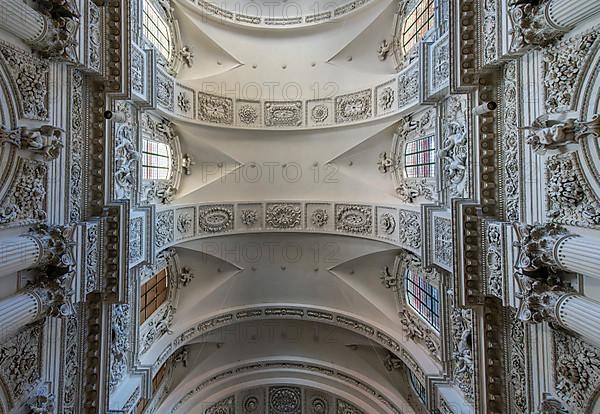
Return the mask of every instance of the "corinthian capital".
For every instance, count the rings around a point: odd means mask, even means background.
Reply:
[[[522,273],[527,276],[540,277],[547,277],[549,273],[554,273],[560,268],[554,254],[554,248],[557,242],[565,237],[570,235],[566,229],[554,223],[537,224],[533,225],[519,223],[514,226],[517,234],[518,240],[515,244],[519,249],[519,254],[515,267]]]
[[[544,321],[551,322],[557,322],[556,305],[560,298],[571,293],[571,289],[562,283],[558,277],[552,277],[542,280],[526,276],[517,272],[516,277],[520,290],[517,296],[521,299],[518,314],[519,319],[524,322],[535,323],[539,323]]]
[[[545,47],[565,32],[549,21],[546,15],[546,5],[552,0],[518,0],[513,2],[509,6],[509,14],[513,25],[511,51],[518,51],[530,47]]]
[[[47,18],[46,23],[46,31],[43,37],[35,41],[30,45],[44,57],[51,58],[60,58],[72,61],[77,60],[77,40],[80,15],[76,3],[72,0],[41,0],[36,2],[37,10]]]
[[[37,241],[41,248],[40,256],[38,263],[42,267],[48,278],[53,279],[63,276],[71,271],[75,263],[72,252],[72,245],[73,247],[72,237],[74,229],[70,226],[57,225],[57,226],[40,225],[28,234]]]

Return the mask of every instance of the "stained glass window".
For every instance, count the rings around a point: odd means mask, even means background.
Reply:
[[[435,173],[435,150],[434,135],[407,142],[405,149],[405,173],[408,178],[416,178],[421,177],[425,178],[434,177]]]
[[[438,331],[440,326],[439,309],[439,289],[433,286],[413,271],[407,269],[405,276],[405,286],[407,302],[413,308],[432,326]]]
[[[405,51],[409,51],[434,25],[434,0],[422,0],[417,5],[406,17],[404,22],[403,39],[403,46]]]
[[[144,180],[161,180],[168,179],[170,172],[170,163],[169,148],[167,144],[149,140],[143,140],[142,163],[142,176]]]
[[[171,33],[169,27],[161,13],[160,14],[155,5],[151,1],[145,0],[143,8],[143,33],[147,40],[153,44],[166,59],[170,59],[171,49]]]

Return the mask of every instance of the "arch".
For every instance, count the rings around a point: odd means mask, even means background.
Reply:
[[[362,377],[360,373],[335,367],[328,363],[323,361],[290,358],[282,359],[261,358],[250,360],[238,361],[219,370],[206,372],[197,376],[194,382],[186,384],[186,388],[190,390],[182,397],[176,400],[166,413],[175,414],[182,407],[189,404],[194,398],[198,400],[193,406],[203,402],[203,397],[197,398],[203,391],[227,386],[227,381],[235,377],[235,383],[222,390],[209,394],[217,400],[224,398],[233,393],[261,385],[272,385],[273,378],[251,378],[260,374],[281,372],[277,376],[277,384],[306,386],[320,389],[347,400],[368,413],[373,406],[380,408],[380,412],[397,414],[402,413],[414,413],[406,400],[394,401],[388,397],[390,391],[380,384]],[[322,381],[323,377],[331,380],[332,384],[327,384]],[[305,375],[305,377],[293,376],[293,373]],[[161,406],[170,400],[166,399]]]
[[[171,335],[164,335],[153,344],[146,354],[140,356],[140,363],[152,363],[153,372],[159,369],[163,362],[185,345],[202,336],[223,328],[242,322],[262,320],[284,320],[288,321],[301,320],[331,325],[344,329],[377,343],[394,355],[408,366],[425,385],[428,378],[437,378],[440,373],[439,367],[425,350],[406,335],[382,326],[378,323],[348,312],[322,307],[308,307],[297,304],[271,304],[266,304],[232,308],[216,312],[203,318],[199,318],[183,327],[179,328],[173,327],[176,331]]]

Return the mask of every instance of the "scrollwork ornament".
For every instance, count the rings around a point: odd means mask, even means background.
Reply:
[[[336,222],[336,228],[345,232],[367,234],[371,233],[373,224],[371,207],[359,205],[344,205],[337,207]]]
[[[453,360],[452,375],[455,382],[468,399],[472,401],[474,397],[474,371],[472,331],[473,327],[473,317],[472,310],[468,309],[454,308],[451,313],[451,322],[452,354]]]
[[[594,401],[595,396],[600,385],[600,354],[597,347],[592,346],[581,339],[560,330],[555,330],[553,335],[554,339],[554,380],[556,395],[571,408],[573,413],[589,412],[589,404]]]
[[[182,267],[181,270],[179,280],[180,284],[184,287],[185,287],[194,279],[194,275],[190,267]]]
[[[214,206],[201,209],[199,213],[199,228],[203,231],[213,233],[231,230],[233,226],[233,212],[231,207],[225,206]]]
[[[393,234],[396,228],[396,220],[392,214],[390,213],[383,213],[380,218],[380,221],[379,226],[381,231],[386,234],[389,235]]]
[[[266,211],[266,223],[275,228],[294,228],[300,225],[301,221],[301,210],[299,206],[291,204],[276,204],[268,207]]]
[[[389,266],[385,266],[383,270],[380,273],[380,279],[382,283],[385,287],[389,289],[392,288],[396,288],[398,284],[397,275],[394,273],[390,272]]]
[[[326,210],[324,209],[316,209],[312,212],[311,217],[311,223],[315,226],[320,228],[324,226],[328,223],[329,216]]]
[[[509,5],[509,15],[512,22],[512,34],[511,51],[518,51],[525,48],[532,47],[543,47],[547,46],[558,37],[564,33],[554,25],[550,24],[545,15],[546,0],[541,1],[534,1],[514,2]]]
[[[241,217],[240,219],[242,223],[243,224],[247,226],[251,226],[255,224],[258,220],[258,212],[254,209],[245,209],[241,211]]]

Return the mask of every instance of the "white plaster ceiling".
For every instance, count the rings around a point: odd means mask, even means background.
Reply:
[[[156,349],[165,349],[172,339],[213,316],[242,309],[256,309],[273,306],[319,309],[351,315],[388,333],[406,346],[427,372],[438,371],[416,344],[406,344],[398,317],[395,292],[382,286],[380,275],[385,266],[392,266],[398,248],[387,243],[353,237],[304,233],[247,233],[205,238],[178,244],[177,249],[182,266],[190,267],[195,277],[180,293],[171,335],[159,339]],[[390,174],[381,174],[376,167],[380,153],[390,150],[398,115],[356,125],[304,130],[256,130],[203,125],[182,121],[175,123],[183,153],[189,153],[195,161],[191,175],[183,177],[174,204],[239,201],[250,203],[283,200],[325,201],[400,205]],[[390,36],[397,5],[393,0],[374,0],[337,21],[301,28],[251,28],[203,17],[188,2],[178,2],[176,9],[183,41],[195,52],[195,63],[192,68],[183,68],[177,79],[185,85],[214,93],[253,99],[310,99],[357,90],[388,80],[394,72],[392,59],[381,62],[376,54],[379,43]],[[402,401],[405,384],[383,369],[381,346],[343,329],[336,344],[292,343],[279,337],[271,343],[243,343],[220,337],[221,332],[193,339],[190,369],[177,372],[177,383],[163,407],[174,403],[204,377],[236,362],[265,358],[284,359],[314,359],[358,372],[367,382],[382,385],[390,398]],[[336,389],[339,385],[327,379],[292,375],[286,370],[226,382],[205,393],[185,409],[195,412],[203,401],[215,399],[243,386],[290,381]],[[300,96],[283,96],[281,87],[265,89],[270,82],[299,85]],[[261,85],[261,96],[243,96],[242,91],[247,84]],[[334,90],[322,90],[328,82],[334,82]],[[235,2],[226,0],[223,7],[236,7]],[[150,362],[153,357],[149,354],[143,357]],[[302,322],[308,330],[311,323]],[[225,329],[241,329],[236,325]],[[244,0],[239,5],[251,4]]]
[[[303,28],[250,28],[233,25],[207,17],[195,6],[186,2],[177,3],[176,12],[183,43],[189,45],[195,56],[195,65],[191,68],[184,68],[178,76],[179,80],[188,86],[208,92],[251,99],[284,100],[321,98],[374,85],[389,79],[394,70],[392,59],[380,63],[377,54],[377,48],[383,39],[390,38],[394,13],[398,5],[392,0],[374,0],[352,13],[329,22]],[[310,14],[311,8],[319,9],[319,2],[297,2]],[[267,10],[269,6],[261,5],[261,10]]]

